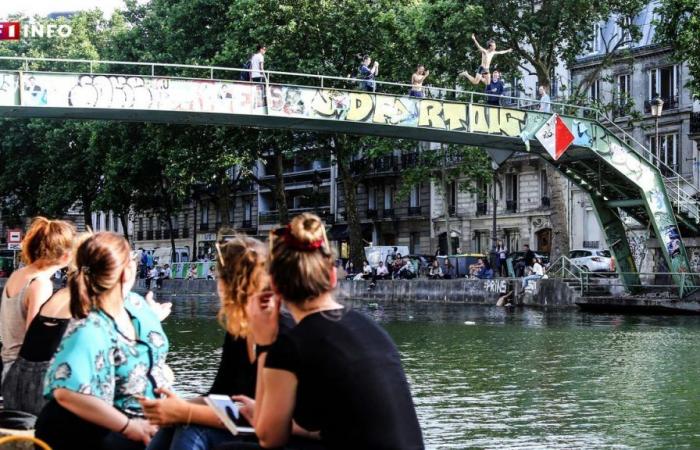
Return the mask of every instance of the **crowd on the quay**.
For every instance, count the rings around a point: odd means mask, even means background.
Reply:
[[[338,274],[322,221],[316,215],[305,213],[271,233],[268,244],[242,235],[217,244],[216,284],[220,307],[217,318],[226,332],[219,367],[209,393],[230,396],[239,404],[243,422],[254,428],[254,434],[231,434],[202,397],[184,400],[176,394],[178,381],[167,365],[169,342],[161,323],[170,313],[171,304],[155,302],[150,291],[145,298],[131,291],[137,277],[140,252],[132,250],[123,236],[108,232],[77,234],[73,226],[64,221],[35,218],[22,243],[23,267],[13,272],[4,287],[0,307],[3,408],[37,415],[34,435],[54,449],[153,449],[243,449],[266,448],[311,449],[422,449],[424,445],[413,402],[396,346],[386,332],[372,320],[338,302],[333,296]],[[68,267],[67,287],[55,290],[51,275]]]
[[[457,247],[455,256],[447,257],[438,250],[433,258],[429,260],[425,258],[418,259],[400,255],[395,246],[385,262],[380,260],[374,268],[366,259],[363,263],[361,270],[355,270],[354,264],[349,259],[344,265],[340,260],[336,263],[344,270],[346,279],[359,280],[369,280],[374,283],[379,280],[408,280],[418,278],[426,278],[435,280],[460,278],[464,277],[475,279],[492,279],[496,277],[509,277],[508,262],[510,252],[500,240],[494,250],[493,265],[486,256],[476,258],[475,262],[468,265],[466,274],[460,276],[453,261],[462,255],[462,249]],[[526,243],[522,256],[511,260],[514,277],[523,278],[523,288],[530,281],[542,278],[545,274],[545,266],[541,258]]]

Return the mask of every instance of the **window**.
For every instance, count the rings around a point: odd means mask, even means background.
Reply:
[[[232,200],[229,206],[228,213],[229,221],[230,223],[234,223],[235,213],[235,199],[232,199]]]
[[[514,252],[519,250],[520,230],[516,228],[517,229],[508,229],[504,230],[505,238],[504,242],[509,252]]]
[[[517,174],[506,174],[505,178],[506,188],[506,212],[517,212],[518,182],[518,178]]]
[[[386,187],[385,185],[384,196],[384,210],[393,209],[393,187],[389,185],[387,185]]]
[[[625,16],[627,17],[619,17],[616,23],[615,32],[615,39],[614,44],[621,41],[621,45],[617,48],[621,49],[630,47],[631,41],[631,37],[630,30],[632,26],[632,17]]]
[[[368,189],[368,209],[371,210],[376,210],[376,198],[377,190],[375,186],[370,186]]]
[[[631,75],[627,74],[617,76],[616,105],[619,109],[619,113],[622,114],[627,106],[629,99],[631,95],[630,88],[630,76]]]
[[[151,217],[149,217],[148,222],[148,230],[150,231],[154,230],[153,225],[153,218]]]
[[[598,22],[592,26],[593,27],[590,44],[590,54],[596,54],[602,52],[601,26]]]
[[[600,80],[596,80],[590,85],[589,90],[589,100],[592,102],[599,102],[600,100]]]
[[[488,253],[490,250],[490,241],[489,237],[490,235],[488,231],[478,230],[474,232],[474,244],[475,248],[474,249],[476,253]]]
[[[676,172],[679,172],[680,166],[678,142],[678,134],[672,133],[674,134],[664,134],[659,136],[659,142],[657,147],[656,136],[651,136],[649,140],[649,149],[657,156],[662,174],[666,176],[672,175],[671,171],[669,168]],[[663,166],[664,163],[668,167]]]
[[[409,250],[410,254],[416,254],[420,253],[419,249],[420,243],[420,233],[416,232],[412,232],[411,234],[410,232]]]
[[[250,200],[245,200],[243,203],[244,221],[250,221],[252,217],[252,204]]]
[[[100,213],[96,213],[95,216],[95,230],[100,231],[101,229],[101,222],[102,214]]]
[[[113,213],[112,212],[113,227],[113,231],[117,232],[119,229],[119,219],[117,215]]]
[[[549,197],[549,190],[547,172],[546,170],[541,170],[540,173],[540,192],[542,197]]]
[[[217,206],[215,214],[215,223],[219,224],[220,223],[222,222],[222,216],[221,211]]]
[[[410,193],[409,204],[410,207],[419,207],[420,205],[420,184],[416,184],[411,187]]]
[[[183,229],[187,228],[189,223],[189,216],[186,212],[183,217]]]
[[[139,231],[144,231],[144,229],[143,218],[139,218]]]
[[[207,202],[202,202],[200,205],[200,223],[203,224],[208,224],[209,222],[209,206]]]
[[[651,69],[648,73],[648,90],[649,100],[653,100],[657,95],[664,101],[663,110],[678,107],[679,85],[679,66],[674,65],[661,68]],[[651,108],[645,108],[649,113]]]
[[[448,200],[448,204],[451,210],[455,210],[456,209],[457,199],[457,185],[456,181],[452,181],[449,185],[449,190],[448,194],[449,196]]]
[[[111,227],[110,214],[109,212],[104,214],[105,218],[105,230],[107,231],[111,231]]]
[[[175,231],[175,229],[179,229],[179,225],[178,216],[174,215],[172,216],[171,217],[172,227]]]

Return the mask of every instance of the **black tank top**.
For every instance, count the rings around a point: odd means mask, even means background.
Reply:
[[[68,318],[54,318],[41,315],[41,311],[46,303],[51,300],[53,296],[42,305],[38,313],[32,321],[28,329],[20,351],[19,356],[26,360],[34,362],[44,362],[49,361],[57,350],[70,319]]]

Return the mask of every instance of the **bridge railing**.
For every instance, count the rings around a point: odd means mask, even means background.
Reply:
[[[71,67],[83,70],[75,73],[135,74],[133,68],[141,75],[225,81],[230,80],[241,82],[241,74],[253,71],[249,69],[204,65],[98,60],[1,56],[0,67],[6,67],[12,70],[45,70],[60,68],[62,73],[68,72]],[[561,102],[543,102],[539,100],[521,97],[499,96],[499,101],[510,107],[522,109],[549,111],[565,115],[583,117],[606,123],[637,153],[658,168],[664,178],[669,196],[679,212],[685,212],[700,224],[700,208],[696,199],[700,196],[700,192],[691,181],[684,178],[672,168],[659,159],[657,155],[635,139],[598,109]],[[369,80],[354,78],[349,75],[345,77],[277,71],[265,71],[266,83],[292,85],[307,87],[363,91]],[[425,85],[423,90],[427,97],[474,103],[487,103],[491,96],[486,93]],[[377,80],[372,80],[377,92],[382,94],[404,96],[413,88],[411,84]]]

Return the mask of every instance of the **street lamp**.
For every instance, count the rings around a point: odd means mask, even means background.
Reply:
[[[492,241],[490,262],[493,269],[495,272],[496,262],[498,258],[497,243],[497,204],[498,204],[496,191],[497,187],[497,173],[499,166],[494,160],[491,163],[493,171],[492,192],[493,209],[492,214]]]
[[[655,152],[658,159],[661,160],[661,157],[659,151],[660,147],[659,140],[659,119],[662,113],[664,101],[657,95],[651,102],[651,113],[655,118]]]

